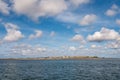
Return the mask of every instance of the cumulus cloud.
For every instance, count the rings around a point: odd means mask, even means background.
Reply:
[[[84,40],[83,36],[76,34],[78,35],[76,35],[70,40],[75,41],[80,41]]]
[[[6,15],[10,14],[9,13],[10,7],[7,6],[9,5],[2,0],[0,0],[0,12]]]
[[[82,20],[80,21],[80,25],[85,26],[89,25],[96,21],[97,17],[97,16],[93,14],[89,14],[85,16],[84,16]]]
[[[116,16],[114,15],[118,14],[119,9],[117,5],[113,4],[111,8],[106,11],[105,14],[108,16]]]
[[[72,37],[71,41],[78,42],[82,43],[83,44],[87,43],[86,42],[83,37],[82,35],[78,34],[76,34],[76,35]]]
[[[20,39],[24,37],[24,36],[20,30],[19,32],[19,29],[17,25],[10,23],[5,23],[4,25],[7,32],[7,34],[4,38],[3,41],[11,42],[20,40]]]
[[[67,8],[66,2],[63,0],[12,0],[13,6],[13,11],[14,11],[18,14],[26,15],[34,20],[38,20],[39,17],[44,16],[54,16],[66,10]]]
[[[105,14],[108,16],[113,16],[117,14],[118,13],[114,10],[108,9],[110,10],[107,10]]]
[[[35,30],[35,34],[31,34],[29,37],[29,39],[40,38],[42,36],[43,32],[40,30]]]
[[[73,6],[78,6],[84,4],[86,4],[90,2],[90,0],[67,0],[69,1],[63,0],[10,0],[12,4],[10,6],[2,0],[0,0],[0,12],[5,13],[3,14],[8,14],[10,13],[10,9],[11,10],[18,14],[19,15],[24,15],[32,19],[33,20],[38,21],[39,18],[45,16],[45,17],[48,16],[56,16],[54,17],[58,16],[57,18],[63,21],[64,19],[64,21],[73,22],[75,19],[76,21],[77,16],[75,16],[71,14],[64,14],[65,10],[66,12],[70,12],[69,11],[68,7],[72,6],[75,7]],[[60,15],[61,14],[63,15]],[[68,18],[70,19],[67,19]]]
[[[60,20],[65,20],[63,21],[68,20],[68,21],[71,19],[66,19],[70,17],[70,18],[74,19],[73,16],[74,15],[68,14],[69,15],[64,14],[64,12],[68,12],[70,11],[69,7],[72,6],[72,7],[77,6],[84,4],[86,4],[90,2],[90,0],[11,0],[13,4],[12,5],[12,10],[18,14],[19,15],[25,15],[30,18],[36,21],[38,21],[39,18],[45,16],[50,16],[48,17],[55,16],[55,17],[58,16],[57,18],[59,19],[60,18]],[[60,15],[61,13],[62,15]],[[61,17],[62,16],[62,19]]]
[[[116,24],[120,25],[120,19],[117,19],[116,22]]]
[[[99,33],[98,31],[96,32],[92,35],[88,35],[87,40],[90,41],[94,41],[99,42],[107,40],[115,40],[120,36],[119,33],[112,29],[108,29],[103,27],[100,31]]]

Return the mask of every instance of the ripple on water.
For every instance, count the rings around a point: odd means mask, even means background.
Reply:
[[[112,60],[61,60],[53,61],[55,60],[50,61],[46,60],[48,61],[17,61],[11,60],[13,61],[5,60],[0,60],[0,80],[119,80],[120,78],[120,60],[112,59],[114,60],[110,59]]]

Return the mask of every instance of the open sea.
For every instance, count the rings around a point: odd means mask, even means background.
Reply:
[[[120,59],[101,59],[99,60],[0,60],[0,80],[120,80]]]

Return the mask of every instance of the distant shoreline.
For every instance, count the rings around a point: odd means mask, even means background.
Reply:
[[[6,58],[0,59],[1,60],[94,60],[105,59],[109,59],[111,58],[107,58],[94,56],[90,57],[92,56],[62,56],[58,57],[45,57],[31,58]]]

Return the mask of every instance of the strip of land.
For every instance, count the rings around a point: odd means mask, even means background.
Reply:
[[[89,59],[104,59],[96,56],[91,56],[93,57],[89,56],[60,56],[58,57],[45,57],[31,58],[10,58],[0,59],[3,60],[76,60]]]

